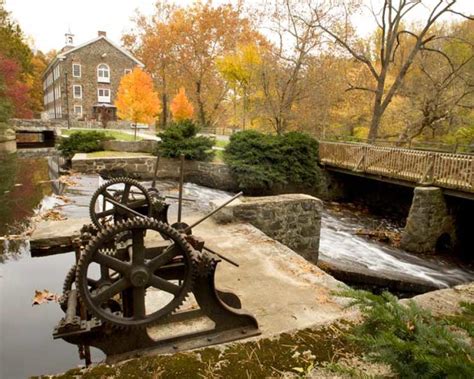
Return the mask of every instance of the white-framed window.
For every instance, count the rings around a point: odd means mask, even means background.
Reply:
[[[80,85],[73,85],[73,97],[77,99],[82,99],[82,86]]]
[[[98,102],[101,103],[110,103],[111,99],[110,98],[110,89],[103,88],[99,88],[98,91]]]
[[[81,76],[81,65],[77,63],[73,63],[72,66],[72,76],[78,78],[82,77]]]
[[[54,80],[58,79],[60,74],[60,70],[59,65],[56,65],[53,70],[53,78]]]
[[[54,92],[55,90],[55,98],[58,99],[61,97],[61,88],[59,84],[57,87],[56,85]]]
[[[98,82],[105,83],[110,83],[110,70],[108,65],[103,63],[101,64],[99,64],[97,68],[97,78]]]
[[[124,74],[126,75],[131,73],[132,71],[132,69],[124,69]]]
[[[74,105],[74,114],[78,117],[82,117],[83,113],[83,109],[82,105]]]

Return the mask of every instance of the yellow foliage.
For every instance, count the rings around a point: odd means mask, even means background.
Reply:
[[[184,120],[191,119],[193,115],[194,109],[192,105],[189,101],[186,95],[184,87],[181,87],[177,95],[173,99],[170,105],[171,112],[175,121],[180,121]]]
[[[135,68],[131,73],[122,77],[115,103],[118,112],[118,116],[122,119],[131,121],[135,123],[152,123],[161,111],[161,107],[158,95],[153,88],[152,78],[140,68]]]

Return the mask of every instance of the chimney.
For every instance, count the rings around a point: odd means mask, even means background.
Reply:
[[[100,37],[104,36],[102,37],[106,37],[106,31],[98,31],[98,36]]]

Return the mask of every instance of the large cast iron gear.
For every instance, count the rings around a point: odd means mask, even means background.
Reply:
[[[111,209],[103,210],[97,213],[96,206],[101,196],[102,200],[110,199],[138,212],[143,209],[147,210],[145,216],[151,216],[152,208],[152,199],[148,191],[144,186],[134,179],[123,177],[119,177],[108,181],[98,188],[92,196],[89,208],[90,217],[96,228],[101,229],[107,225],[107,217],[113,216],[114,222],[136,217],[114,204]],[[110,188],[119,184],[123,184],[123,188],[117,190]],[[137,200],[136,197],[137,192],[143,198]]]
[[[194,252],[192,247],[182,236],[179,232],[168,225],[150,218],[144,219],[137,218],[120,222],[99,232],[85,248],[79,260],[76,273],[77,287],[82,301],[91,314],[113,326],[125,328],[144,328],[155,323],[164,317],[169,315],[181,305],[192,287],[195,275]],[[114,273],[116,277],[111,285],[96,289],[91,286],[88,276],[88,269],[91,264],[100,264],[101,270],[105,268]],[[148,313],[145,304],[146,289],[153,288],[163,291],[168,296],[173,298],[168,303]],[[127,231],[131,243],[125,246],[125,241],[120,242],[120,248],[129,252],[127,258],[120,254],[112,255],[101,252],[102,246],[108,246],[110,241]],[[148,238],[153,231],[164,237],[161,250],[149,245],[144,235]],[[104,306],[110,299],[117,299],[117,295],[121,296],[122,306],[122,312],[112,312]]]

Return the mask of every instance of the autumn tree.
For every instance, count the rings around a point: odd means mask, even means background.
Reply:
[[[170,93],[171,85],[179,87],[184,86],[196,107],[196,114],[198,122],[203,126],[208,126],[214,124],[222,113],[222,104],[227,94],[228,88],[225,82],[219,74],[216,65],[216,60],[227,52],[234,50],[239,43],[247,43],[264,39],[254,30],[250,21],[242,15],[241,9],[229,4],[215,6],[209,2],[197,2],[187,7],[168,7],[159,2],[155,14],[151,18],[139,17],[136,26],[136,31],[124,37],[124,42],[128,43],[165,89],[166,93]],[[169,83],[172,76],[174,83]]]
[[[178,122],[180,121],[192,119],[194,111],[193,105],[191,104],[186,95],[185,88],[181,87],[176,95],[171,102],[170,107],[173,118],[174,121]]]
[[[31,60],[33,56],[32,52],[25,40],[22,30],[18,24],[11,20],[9,13],[5,9],[5,0],[0,0],[0,51],[4,56],[17,62],[20,66],[19,72],[22,74],[30,74],[32,69]]]
[[[242,110],[242,115],[241,119],[242,129],[246,128],[247,115],[250,107],[251,96],[258,90],[258,74],[260,67],[262,61],[258,46],[254,43],[238,46],[235,52],[231,52],[222,57],[217,60],[217,66],[221,74],[230,86],[232,90],[232,94],[234,105],[234,116],[236,116],[237,110],[236,104],[238,99],[241,98]]]
[[[153,85],[152,78],[140,68],[135,68],[131,73],[122,77],[119,87],[115,104],[120,118],[130,121],[135,125],[135,139],[136,137],[138,123],[145,123],[149,124],[153,122],[159,114],[161,109],[160,102],[157,94],[154,90]]]
[[[322,30],[333,40],[355,59],[363,64],[373,77],[373,85],[353,89],[369,92],[373,94],[374,101],[369,133],[369,140],[373,142],[377,137],[382,117],[402,84],[417,55],[422,51],[437,52],[434,43],[443,36],[437,36],[431,32],[434,27],[442,16],[448,14],[460,14],[453,8],[458,0],[437,0],[433,5],[417,0],[384,0],[379,9],[374,9],[371,3],[366,4],[371,11],[377,25],[376,39],[374,49],[363,43],[356,37],[351,22],[351,10],[348,6],[355,1],[342,1],[340,6],[334,6],[328,2],[323,6],[314,6],[313,11],[317,21],[314,26]],[[410,29],[405,19],[418,10],[425,11],[425,18],[420,27]],[[397,66],[394,63],[398,53],[402,37],[411,39],[411,46],[403,57],[399,57]],[[343,25],[335,23],[330,21],[341,20]]]
[[[472,124],[472,119],[474,115],[474,89],[473,85],[474,73],[474,25],[469,21],[440,26],[433,31],[438,35],[444,35],[445,37],[434,42],[437,53],[429,51],[422,51],[416,58],[411,71],[407,75],[406,79],[399,92],[408,98],[409,105],[400,111],[405,120],[405,126],[398,134],[400,144],[409,142],[416,138],[434,139],[456,133],[457,128]]]
[[[32,54],[31,50],[25,41],[23,34],[19,25],[12,21],[9,14],[5,9],[4,1],[0,0],[0,87],[0,107],[3,114],[2,118],[8,117],[14,117],[31,118],[32,114],[31,110],[30,89],[32,81],[32,63],[31,65]]]
[[[0,101],[4,104],[0,106],[5,112],[5,116],[8,115],[19,118],[32,118],[32,113],[29,107],[29,87],[21,79],[21,67],[15,60],[5,57],[0,52]]]

